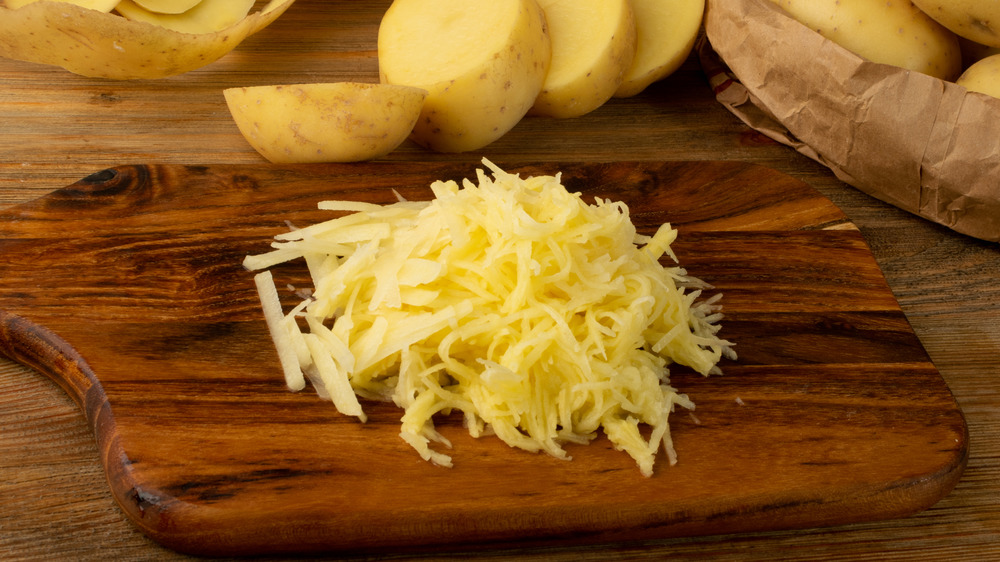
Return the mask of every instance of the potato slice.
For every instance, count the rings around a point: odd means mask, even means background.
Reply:
[[[632,0],[636,18],[638,35],[637,50],[634,60],[615,96],[628,97],[638,94],[651,84],[665,78],[677,70],[691,52],[701,27],[706,0]]]
[[[293,4],[294,0],[272,0],[262,8],[221,32],[198,34],[186,34],[147,23],[132,21],[116,15],[83,8],[71,4],[42,0],[15,10],[0,7],[0,56],[25,61],[60,66],[71,72],[85,76],[115,79],[155,79],[184,73],[215,61],[228,53],[247,37],[267,26]]]
[[[203,0],[188,11],[181,13],[157,13],[144,8],[132,0],[122,0],[116,8],[119,13],[130,20],[141,21],[184,33],[197,34],[217,32],[234,25],[246,17],[253,5],[255,0]]]
[[[116,6],[120,0],[51,0],[54,1],[76,5],[81,7],[106,13],[110,13]],[[40,0],[6,0],[3,4],[8,8],[12,9],[16,9]]]
[[[551,46],[543,12],[535,0],[395,0],[383,16],[378,33],[378,53],[380,78],[383,83],[413,86],[429,92],[411,138],[420,144],[438,152],[461,152],[479,149],[503,136],[525,115],[540,92],[550,62]]]
[[[625,71],[630,67],[636,51],[637,31],[631,0],[537,0],[546,15],[552,47],[551,64],[542,89],[530,113],[537,115],[565,118],[580,116],[597,108],[611,98],[624,80]]]
[[[413,129],[427,94],[425,90],[403,86],[341,82],[232,88],[224,90],[225,99],[236,123],[244,137],[263,156],[274,163],[348,162],[372,159],[389,153],[404,141]]]
[[[146,10],[153,12],[165,14],[178,14],[183,13],[198,5],[201,0],[135,0],[135,3]]]

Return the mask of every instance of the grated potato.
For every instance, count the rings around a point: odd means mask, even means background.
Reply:
[[[246,257],[245,268],[256,270],[303,257],[313,280],[313,293],[294,309],[283,313],[269,271],[256,274],[264,310],[290,389],[303,389],[305,378],[343,414],[365,418],[358,398],[391,400],[404,410],[400,436],[428,461],[451,467],[451,458],[430,445],[451,445],[434,427],[434,415],[459,411],[473,436],[492,434],[514,447],[569,459],[563,444],[590,442],[601,429],[615,446],[632,456],[643,475],[651,476],[657,451],[663,448],[671,464],[676,462],[667,420],[676,405],[693,410],[693,402],[670,386],[668,364],[684,364],[704,375],[718,372],[717,362],[724,356],[735,357],[730,343],[718,338],[719,295],[699,301],[704,285],[677,266],[664,268],[658,260],[665,255],[677,262],[669,247],[678,233],[666,223],[651,237],[637,234],[625,204],[598,199],[592,205],[563,187],[559,175],[519,178],[484,160],[494,177],[479,169],[477,183],[434,182],[432,201],[384,205],[335,201],[322,202],[320,208],[351,213],[277,236],[271,252]]]

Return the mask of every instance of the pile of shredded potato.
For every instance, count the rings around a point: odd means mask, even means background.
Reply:
[[[559,175],[521,178],[484,161],[494,178],[479,170],[477,183],[433,182],[434,199],[426,202],[401,201],[388,206],[342,201],[320,202],[320,208],[351,213],[277,236],[271,252],[246,257],[245,268],[258,271],[292,259],[304,258],[314,283],[312,294],[291,311],[283,312],[269,271],[255,276],[264,310],[290,389],[302,390],[307,376],[320,395],[331,399],[340,413],[366,419],[357,397],[394,401],[404,411],[400,436],[427,460],[450,467],[452,458],[431,448],[432,441],[451,446],[434,428],[434,414],[460,411],[472,436],[494,434],[511,446],[568,459],[563,443],[589,443],[601,428],[613,444],[635,459],[643,475],[651,476],[657,451],[663,447],[672,465],[676,460],[668,428],[668,416],[676,404],[693,409],[693,403],[669,385],[668,364],[684,364],[704,375],[717,372],[721,356],[734,356],[730,343],[718,338],[719,296],[698,301],[703,285],[678,267],[664,268],[658,260],[665,254],[677,261],[670,248],[677,231],[664,224],[653,237],[637,234],[624,204],[599,199],[592,205],[562,186]]]

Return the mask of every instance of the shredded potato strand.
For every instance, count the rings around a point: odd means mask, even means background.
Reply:
[[[306,325],[308,337],[274,329],[278,349],[299,349],[300,364],[290,365],[291,350],[283,353],[289,386],[301,388],[302,373],[345,414],[365,418],[356,399],[343,393],[349,387],[361,397],[391,400],[405,410],[400,436],[427,460],[450,467],[450,457],[431,448],[432,443],[451,444],[433,427],[437,413],[461,412],[472,436],[494,434],[511,446],[568,459],[564,443],[588,443],[600,431],[635,460],[643,475],[652,475],[655,456],[662,447],[672,464],[675,459],[667,418],[676,406],[692,409],[694,404],[669,384],[668,365],[681,363],[704,375],[716,373],[722,356],[735,357],[731,344],[717,337],[719,314],[718,296],[698,301],[703,285],[677,266],[663,268],[659,259],[677,260],[670,248],[677,231],[665,224],[652,236],[637,235],[624,203],[601,200],[588,204],[562,186],[559,175],[521,178],[484,161],[494,177],[478,169],[476,182],[434,182],[432,202],[401,202],[385,206],[334,201],[320,203],[321,208],[352,213],[278,236],[272,252],[246,258],[247,269],[261,269],[291,259],[304,258],[313,277],[314,293],[284,319],[284,326]]]

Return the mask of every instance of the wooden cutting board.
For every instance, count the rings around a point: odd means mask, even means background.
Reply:
[[[197,554],[254,554],[345,550],[364,551],[593,542],[811,527],[906,516],[930,506],[952,489],[967,462],[968,436],[962,412],[907,322],[861,235],[835,206],[808,185],[768,168],[733,162],[570,163],[506,166],[524,175],[561,173],[569,189],[626,201],[641,232],[670,221],[681,231],[675,249],[683,266],[724,294],[723,336],[737,343],[739,360],[723,362],[724,375],[706,378],[677,368],[671,382],[698,405],[693,415],[680,410],[670,419],[679,463],[670,467],[661,454],[653,477],[643,478],[632,460],[602,438],[587,446],[569,446],[571,462],[511,449],[494,438],[471,439],[455,418],[441,421],[441,431],[453,441],[451,470],[426,463],[398,437],[400,411],[390,404],[365,403],[368,423],[346,418],[309,390],[294,394],[286,389],[249,273],[240,266],[245,254],[263,252],[275,233],[331,217],[315,207],[324,198],[391,203],[396,190],[409,199],[428,198],[431,180],[474,177],[475,166],[455,163],[276,166],[125,166],[100,172],[38,200],[0,211],[0,352],[50,375],[78,401],[95,431],[112,492],[137,527],[169,547]],[[298,300],[285,290],[288,306]]]

